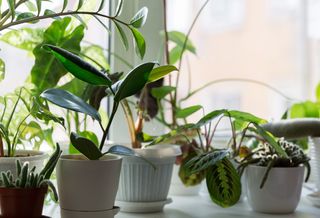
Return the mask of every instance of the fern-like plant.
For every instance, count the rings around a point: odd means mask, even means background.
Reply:
[[[18,159],[16,162],[17,176],[16,174],[16,178],[11,171],[1,172],[0,183],[0,187],[11,188],[39,188],[44,186],[48,186],[52,191],[54,195],[54,198],[57,202],[58,196],[55,187],[50,180],[50,177],[53,171],[62,152],[60,148],[59,144],[57,144],[56,149],[45,166],[40,173],[35,173],[36,167],[30,169],[28,161],[23,164]]]

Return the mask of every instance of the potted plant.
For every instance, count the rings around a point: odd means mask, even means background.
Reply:
[[[18,90],[12,94],[8,94],[2,97],[1,105],[3,108],[0,115],[0,171],[11,171],[14,176],[16,175],[16,169],[15,164],[18,159],[21,163],[28,162],[31,168],[36,166],[36,173],[43,167],[44,160],[47,158],[47,153],[39,151],[22,149],[29,144],[34,147],[38,146],[44,140],[45,136],[39,133],[40,124],[49,121],[54,121],[63,124],[63,119],[56,117],[48,111],[46,107],[38,99],[27,93],[28,91],[24,88],[18,88]],[[39,120],[44,121],[40,123]],[[44,132],[48,130],[43,129]]]
[[[16,162],[16,176],[10,171],[5,172],[1,172],[0,181],[0,197],[1,217],[29,217],[31,218],[42,217],[42,212],[44,201],[45,195],[48,191],[48,187],[52,190],[55,200],[59,200],[54,186],[49,180],[52,173],[61,154],[60,148],[57,143],[56,149],[42,170],[38,173],[34,170],[37,170],[35,166],[30,169],[28,161],[23,164],[18,160]]]
[[[297,145],[281,139],[277,140],[276,142],[282,149],[285,153],[280,153],[266,141],[258,137],[255,138],[260,142],[258,146],[252,153],[242,160],[239,169],[242,174],[244,170],[246,178],[247,194],[249,204],[254,211],[265,213],[280,214],[285,214],[294,212],[299,202],[304,178],[304,168],[307,168],[306,178],[305,181],[309,179],[310,171],[309,158],[304,153],[302,149]],[[268,137],[272,137],[272,135],[268,135]]]

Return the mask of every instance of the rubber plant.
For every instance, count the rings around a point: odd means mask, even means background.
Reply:
[[[67,70],[77,78],[90,84],[104,87],[108,93],[111,93],[113,101],[113,105],[109,119],[106,127],[103,126],[100,115],[97,110],[84,101],[80,98],[67,91],[54,88],[46,90],[41,94],[41,97],[63,108],[74,111],[86,114],[98,122],[103,132],[99,147],[90,140],[75,133],[71,133],[70,138],[72,145],[89,159],[98,159],[105,154],[102,151],[104,145],[112,123],[113,119],[122,100],[137,93],[139,91],[147,84],[158,80],[170,72],[169,71],[160,70],[167,67],[166,66],[162,66],[155,68],[156,62],[149,62],[141,64],[133,69],[123,78],[113,84],[109,76],[100,71],[90,64],[74,54],[61,48],[51,45],[45,45],[44,48],[53,54]],[[117,145],[110,148],[106,153],[110,152],[118,154],[129,155],[134,155],[134,153],[131,149],[118,145]]]
[[[272,135],[261,127],[266,121],[251,114],[241,111],[221,109],[212,111],[200,119],[197,123],[193,124],[189,123],[181,126],[162,136],[155,138],[151,145],[165,141],[172,137],[183,136],[188,140],[194,151],[190,157],[183,162],[180,168],[180,178],[188,184],[187,181],[198,184],[205,179],[210,196],[213,202],[222,207],[229,207],[238,202],[241,194],[241,184],[240,177],[235,166],[231,160],[238,156],[244,139],[248,130],[260,136],[268,142],[281,157],[287,157],[287,155],[278,143],[274,139]],[[232,137],[230,141],[229,147],[223,148],[216,148],[213,143],[214,135],[218,125],[225,116],[230,122],[232,133]],[[185,133],[191,130],[197,132],[198,138],[197,140],[185,134]],[[238,131],[241,129],[241,134],[235,131],[237,126]]]

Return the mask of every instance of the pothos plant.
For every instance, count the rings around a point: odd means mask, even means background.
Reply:
[[[190,153],[189,158],[185,159],[180,167],[179,177],[187,184],[192,185],[201,183],[205,179],[210,196],[213,202],[222,207],[229,207],[238,202],[241,194],[241,181],[235,165],[233,159],[238,156],[244,139],[248,130],[260,136],[271,145],[276,152],[282,157],[287,157],[287,155],[281,147],[275,140],[271,134],[264,130],[260,125],[267,122],[266,121],[251,114],[244,112],[233,110],[222,109],[213,111],[202,117],[196,124],[186,124],[179,127],[166,134],[155,139],[150,145],[162,142],[169,138],[179,135],[185,137],[194,152]],[[224,148],[218,148],[214,145],[213,141],[216,130],[219,124],[225,116],[230,122],[232,133],[232,137],[229,144]],[[196,131],[198,136],[197,139],[192,138],[184,133],[191,130]],[[241,129],[241,134],[238,133]]]
[[[71,133],[70,138],[72,145],[89,159],[98,159],[105,154],[102,151],[114,117],[120,104],[120,102],[126,98],[135,94],[142,89],[147,84],[158,80],[172,71],[167,70],[166,66],[162,66],[155,68],[156,62],[151,62],[143,63],[132,70],[123,78],[114,83],[112,81],[108,75],[103,73],[87,62],[70,52],[61,48],[51,45],[45,45],[44,48],[48,51],[52,53],[69,72],[79,79],[93,85],[104,87],[109,94],[110,92],[113,100],[113,107],[106,127],[103,126],[100,116],[97,110],[80,98],[67,91],[53,88],[44,91],[41,95],[41,97],[63,108],[85,114],[91,117],[99,123],[103,133],[99,146],[90,140],[75,133]],[[109,152],[127,155],[133,153],[131,150],[123,146],[114,146],[109,149]]]

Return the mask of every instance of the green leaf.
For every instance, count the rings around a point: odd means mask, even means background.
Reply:
[[[44,15],[52,15],[57,13],[51,10],[47,9],[44,11]],[[52,18],[54,19],[58,19],[56,20],[60,19],[62,19],[58,16],[54,17]]]
[[[148,8],[146,7],[144,7],[140,9],[134,16],[130,21],[130,23],[133,27],[137,28],[141,28],[145,23],[147,18],[148,12]]]
[[[15,17],[15,0],[7,0],[9,6],[9,10],[11,14],[12,20],[13,21]]]
[[[78,0],[78,5],[76,10],[77,12],[80,8],[81,10],[82,5],[83,7],[84,0]]]
[[[320,101],[320,84],[319,82],[316,88],[316,98],[319,103]]]
[[[170,64],[174,64],[179,60],[180,60],[182,53],[183,55],[182,51],[182,47],[178,46],[176,46],[170,50],[169,55]]]
[[[162,78],[168,74],[174,71],[178,71],[178,70],[175,66],[171,65],[163,65],[165,66],[160,66],[156,68],[154,68],[151,72],[149,76],[148,83],[156,81]]]
[[[66,8],[68,4],[68,0],[64,0],[63,3],[62,10],[61,10],[63,13]]]
[[[146,51],[146,43],[144,38],[142,34],[135,28],[133,28],[131,27],[130,29],[134,37],[136,50],[137,54],[139,55],[142,60],[144,56]]]
[[[105,153],[110,153],[118,155],[127,156],[136,156],[135,152],[131,149],[125,146],[121,145],[113,145],[113,146],[109,148],[109,150]]]
[[[67,71],[59,62],[55,57],[41,47],[46,44],[55,45],[74,52],[80,52],[80,43],[83,38],[84,34],[84,27],[81,25],[75,28],[70,30],[70,26],[69,26],[71,19],[70,17],[66,17],[60,20],[55,20],[45,31],[43,36],[43,40],[33,51],[35,58],[35,63],[31,71],[31,77],[30,79],[37,89],[36,92],[40,93],[46,89],[49,88],[55,87],[59,81],[67,72]]]
[[[153,88],[151,91],[152,96],[156,98],[157,99],[162,99],[170,93],[175,90],[176,90],[176,87],[170,86],[160,86],[162,87]]]
[[[289,111],[289,114],[290,118],[299,118],[310,117],[319,118],[320,116],[320,105],[317,101],[316,103],[309,101],[304,101],[306,102],[298,103],[292,105]]]
[[[120,15],[123,7],[123,0],[118,0],[118,2],[115,13],[114,17],[116,17]]]
[[[261,118],[255,116],[249,113],[235,110],[230,110],[225,113],[226,116],[229,116],[236,119],[244,121],[258,124],[262,124],[267,123],[267,121]]]
[[[5,77],[5,63],[1,58],[0,61],[0,83]]]
[[[118,24],[115,20],[114,22],[115,26],[120,36],[120,38],[126,50],[128,50],[129,46],[127,37],[124,31],[120,25],[121,24]]]
[[[220,110],[215,110],[211,112],[203,117],[197,122],[196,126],[200,127],[210,122],[214,119],[220,116],[225,114],[227,111],[226,109],[222,109]]]
[[[90,140],[91,141],[95,144],[99,144],[99,142],[98,138],[94,132],[88,131],[82,131],[78,133],[79,135],[80,136]],[[80,152],[71,144],[70,143],[69,149],[69,153],[72,154],[76,154]]]
[[[30,18],[37,16],[30,12],[25,12],[23,13],[19,13],[16,19],[16,21],[22,20]],[[36,23],[40,21],[38,20],[36,20],[34,21],[28,23]]]
[[[42,42],[43,38],[44,30],[37,28],[31,29],[33,28],[20,28],[22,29],[12,30],[7,32],[3,34],[0,38],[1,41],[3,41],[8,44],[17,48],[29,51],[32,51],[36,46]]]
[[[29,11],[34,12],[37,10],[37,9],[33,2],[29,1],[26,1],[24,4],[26,5]]]
[[[186,118],[196,112],[200,110],[203,107],[200,105],[194,105],[196,106],[191,106],[186,108],[177,110],[176,115],[177,118],[182,118],[182,119]]]
[[[82,18],[81,16],[77,14],[73,14],[72,16],[78,20],[87,30],[88,28],[88,27],[86,23]]]
[[[83,113],[88,115],[99,122],[101,121],[100,115],[99,114],[96,109],[95,109],[80,98],[67,91],[62,90],[58,89],[46,89],[40,96],[45,99],[63,108],[71,110],[77,112]]]
[[[298,104],[293,104],[289,110],[289,117],[292,118],[301,118],[306,117],[306,114],[305,109],[303,103],[296,103]]]
[[[99,12],[104,8],[106,0],[105,2],[105,0],[101,0],[99,7],[97,11],[98,12]]]
[[[58,160],[61,155],[62,152],[60,148],[60,146],[57,142],[56,147],[56,148],[52,155],[50,157],[48,161],[42,170],[41,169],[40,175],[43,175],[44,177],[44,179],[49,179],[55,167]]]
[[[240,198],[241,194],[241,186],[240,177],[236,170],[233,166],[231,162],[226,158],[218,162],[207,170],[206,177],[206,182],[209,194],[213,202],[220,206],[224,208],[229,207],[237,203]]]
[[[76,149],[90,160],[97,160],[103,156],[103,155],[96,145],[90,140],[80,136],[73,132],[72,132],[70,136],[70,139],[72,144]]]
[[[42,0],[36,0],[37,9],[38,13],[37,11],[37,16],[39,16],[41,12]]]
[[[177,31],[169,31],[168,34],[169,40],[175,43],[181,48],[183,48],[186,39],[186,35],[184,33]],[[188,38],[185,49],[189,51],[194,54],[196,54],[196,49],[192,42]]]
[[[192,158],[186,163],[185,167],[189,169],[190,176],[192,174],[201,172],[208,169],[208,168],[213,166],[217,164],[218,161],[220,161],[226,157],[229,153],[229,151],[224,149],[225,150],[216,150],[208,153],[204,153],[200,155],[196,156]]]
[[[77,78],[86,82],[93,85],[104,85],[111,86],[111,80],[104,74],[98,70],[93,66],[76,55],[64,49],[51,45],[44,45],[44,47],[48,49],[62,64],[65,68]]]
[[[131,96],[135,94],[143,88],[147,83],[149,79],[149,76],[155,64],[155,62],[148,62],[140,65],[136,67],[127,74],[124,79],[120,80],[116,85],[117,89],[113,91],[115,92],[114,101],[119,102],[123,99],[127,97]]]

